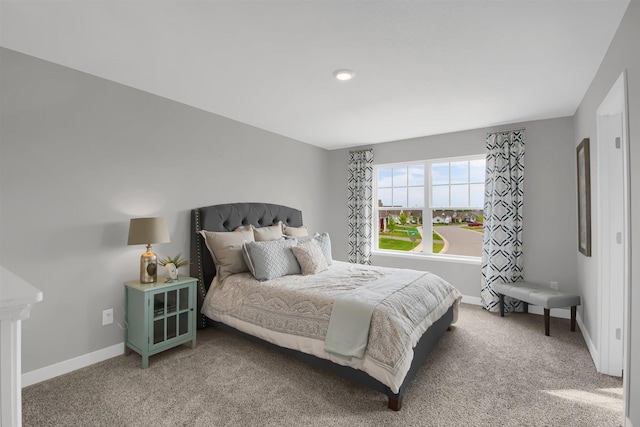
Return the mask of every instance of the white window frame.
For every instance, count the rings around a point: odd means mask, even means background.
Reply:
[[[373,221],[372,246],[374,254],[396,256],[412,258],[429,258],[446,261],[463,262],[475,264],[480,263],[482,256],[467,256],[452,254],[436,254],[432,253],[433,241],[433,225],[432,223],[433,213],[431,193],[431,165],[438,163],[446,163],[484,159],[486,158],[485,154],[460,156],[432,159],[417,161],[399,162],[374,165],[374,180]],[[414,208],[404,207],[401,209],[410,210],[421,210],[423,219],[422,223],[423,229],[422,238],[423,252],[415,252],[401,251],[386,249],[379,249],[378,245],[380,236],[379,213],[381,209],[378,205],[378,171],[381,169],[387,169],[397,167],[410,167],[408,166],[423,165],[425,174],[424,179],[424,197],[425,205],[421,208]],[[457,209],[484,209],[484,206],[478,207],[469,207],[465,206]],[[425,230],[425,219],[428,218],[429,230]],[[455,207],[448,207],[455,209]]]

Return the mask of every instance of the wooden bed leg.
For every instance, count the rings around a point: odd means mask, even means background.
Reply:
[[[571,330],[573,333],[576,329],[576,320],[577,306],[571,306]]]
[[[452,327],[450,326],[445,330],[447,331],[451,331],[452,329]]]
[[[504,305],[504,296],[503,294],[499,294],[500,315],[502,317],[504,317],[505,312]]]
[[[402,403],[402,397],[395,398],[389,397],[388,402],[388,408],[391,409],[395,411],[400,411]]]

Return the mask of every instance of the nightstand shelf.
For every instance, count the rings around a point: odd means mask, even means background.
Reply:
[[[193,349],[196,344],[196,316],[195,312],[197,279],[184,276],[173,282],[164,283],[164,278],[160,278],[157,283],[143,284],[138,281],[125,282],[125,313],[127,325],[125,343],[127,355],[132,350],[142,355],[142,367],[147,369],[150,356],[182,344],[190,342]]]

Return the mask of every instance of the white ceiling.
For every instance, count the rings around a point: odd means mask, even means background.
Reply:
[[[108,79],[327,149],[347,147],[574,114],[600,64],[630,0],[584,0],[350,1],[301,0],[207,1],[1,1],[0,42],[2,46]],[[355,69],[356,77],[348,82],[339,82],[331,75],[337,68]]]

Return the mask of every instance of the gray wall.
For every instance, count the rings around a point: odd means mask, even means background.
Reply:
[[[123,342],[124,332],[117,325],[101,326],[102,309],[115,308],[115,321],[123,324],[123,281],[137,279],[143,246],[126,247],[129,218],[139,216],[166,216],[172,243],[153,246],[158,255],[174,255],[179,252],[188,255],[189,209],[200,206],[239,201],[263,201],[301,208],[311,231],[324,231],[327,151],[121,85],[5,49],[0,49],[1,78],[0,213],[0,263],[44,292],[44,301],[33,308],[30,320],[23,323],[23,373]]]
[[[533,282],[546,284],[550,281],[558,281],[560,290],[578,291],[575,253],[577,249],[577,231],[574,220],[576,212],[575,173],[575,150],[573,134],[573,123],[571,118],[561,118],[446,134],[374,145],[374,163],[378,164],[478,154],[485,153],[485,141],[487,132],[525,127],[525,186],[524,209],[524,258],[525,279]],[[448,280],[466,296],[480,297],[480,265],[437,260],[380,255],[374,255],[372,259],[373,264],[431,271]],[[348,149],[331,151],[331,188],[341,188],[331,193],[332,216],[347,217],[347,193],[343,183],[347,180]],[[332,247],[336,258],[346,260],[348,255],[347,227],[344,223],[333,221],[331,225]]]
[[[593,144],[597,144],[596,119],[596,111],[621,73],[627,69],[629,112],[629,123],[631,199],[631,219],[632,225],[631,250],[631,306],[631,334],[630,351],[631,369],[628,373],[630,380],[629,399],[636,403],[630,407],[630,418],[634,426],[640,425],[640,377],[640,313],[640,236],[640,229],[637,225],[640,209],[640,137],[640,0],[632,0],[619,28],[599,69],[575,115],[575,137],[574,142],[576,146],[584,137],[590,137]],[[581,292],[584,297],[584,324],[595,345],[598,346],[597,325],[597,283],[596,279],[598,256],[597,246],[592,257],[588,258],[578,254],[578,272]],[[596,189],[597,172],[595,161],[591,164],[592,184],[592,215],[593,223],[592,230],[594,242],[598,241],[596,222],[596,203],[598,195],[594,194]]]

